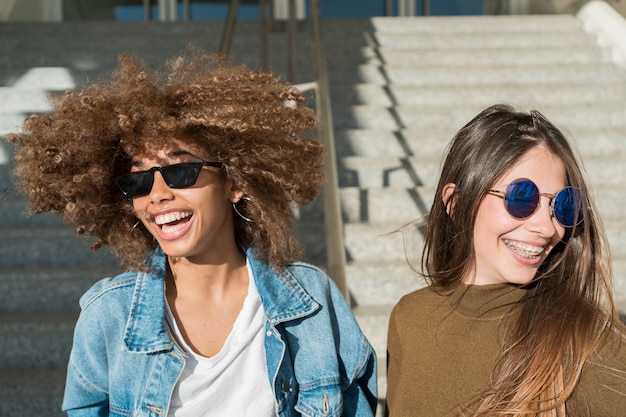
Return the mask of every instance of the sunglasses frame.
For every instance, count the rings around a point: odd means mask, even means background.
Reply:
[[[223,169],[224,165],[220,162],[198,161],[194,162],[185,162],[164,166],[154,166],[147,170],[132,172],[122,175],[116,179],[116,183],[124,195],[131,198],[138,197],[149,194],[151,192],[154,182],[154,172],[159,171],[164,181],[169,188],[176,189],[191,187],[196,183],[199,175],[203,167],[208,166]],[[141,176],[145,176],[146,174],[150,174],[150,186],[147,192],[133,193],[127,192],[122,184],[125,179]],[[168,171],[178,168],[184,168],[189,167],[187,173],[193,171],[195,175],[194,181],[187,185],[179,186],[170,181]]]
[[[568,186],[560,190],[555,194],[545,193],[539,192],[538,186],[531,180],[527,178],[518,178],[506,185],[507,190],[503,190],[489,189],[488,192],[496,194],[503,199],[505,209],[510,216],[519,220],[523,220],[532,217],[538,210],[541,206],[541,195],[550,199],[548,204],[551,217],[555,218],[560,225],[567,228],[575,227],[581,223],[584,219],[584,214],[585,206],[582,192],[579,188]],[[509,193],[508,188],[514,184],[521,183],[524,182],[530,182],[537,189],[539,198],[536,206],[532,213],[524,217],[518,217],[512,214],[507,204],[507,196]],[[556,199],[560,194],[568,189],[577,190],[580,196],[580,200],[581,204],[580,211],[578,214],[579,220],[575,223],[571,225],[566,225],[561,222],[555,213],[555,209]]]

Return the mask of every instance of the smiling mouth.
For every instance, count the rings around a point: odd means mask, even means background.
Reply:
[[[169,233],[173,233],[182,228],[189,220],[193,213],[189,211],[184,211],[182,212],[173,212],[155,216],[154,219],[154,223],[161,228],[164,232]]]
[[[531,259],[537,259],[544,250],[546,248],[539,246],[535,246],[525,245],[513,242],[507,239],[504,239],[504,244],[517,254],[524,258]]]

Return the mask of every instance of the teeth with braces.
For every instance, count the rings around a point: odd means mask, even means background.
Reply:
[[[516,244],[505,238],[504,242],[508,247],[521,256],[525,258],[531,259],[535,259],[544,251],[544,247],[531,246],[523,245]]]
[[[191,212],[186,211],[184,212],[174,212],[161,215],[155,217],[155,223],[158,225],[162,225],[183,219],[184,218],[191,216]]]

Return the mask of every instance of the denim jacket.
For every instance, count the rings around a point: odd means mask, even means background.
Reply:
[[[302,416],[318,417],[339,416],[374,416],[376,407],[376,356],[371,346],[360,330],[350,309],[332,281],[321,270],[306,264],[291,264],[278,275],[270,265],[259,261],[248,251],[248,259],[266,315],[265,344],[269,382],[274,393],[277,414],[281,417]],[[99,281],[81,299],[81,314],[76,325],[73,346],[69,362],[63,407],[69,416],[88,416],[153,417],[166,415],[174,387],[183,369],[184,357],[168,332],[165,317],[164,279],[167,261],[162,251],[157,248],[151,260],[153,266],[150,272],[129,272]]]

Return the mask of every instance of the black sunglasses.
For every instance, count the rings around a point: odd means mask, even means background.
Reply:
[[[156,166],[144,171],[133,172],[120,176],[116,181],[123,194],[128,197],[136,197],[149,194],[152,188],[154,180],[154,172],[159,170],[166,184],[170,188],[184,188],[189,187],[195,184],[200,172],[204,166],[208,166],[223,169],[223,164],[219,162],[211,162],[201,161],[199,162],[187,162],[175,164],[163,167]]]
[[[503,198],[505,208],[512,217],[519,219],[524,219],[533,215],[540,206],[540,197],[543,196],[550,198],[549,204],[551,215],[555,217],[560,224],[565,227],[572,227],[582,222],[584,218],[584,201],[581,189],[573,187],[567,187],[563,189],[556,194],[540,193],[536,184],[530,180],[525,178],[513,180],[507,187],[505,191],[489,189],[489,192],[501,195]]]

